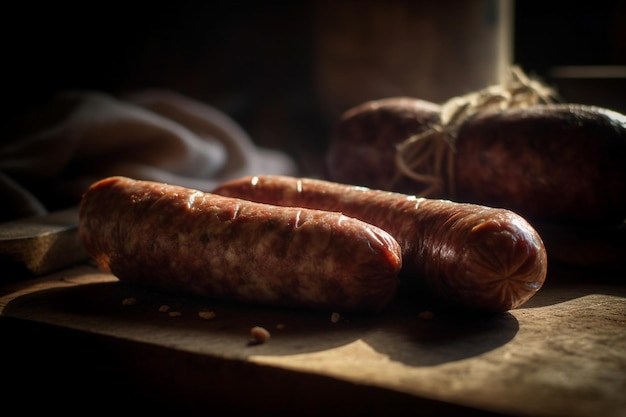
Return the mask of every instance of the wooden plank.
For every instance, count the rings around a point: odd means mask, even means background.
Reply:
[[[2,278],[29,277],[43,275],[87,259],[87,257],[77,237],[78,227],[78,207],[73,207],[43,216],[36,216],[0,224],[0,267],[2,271]]]
[[[546,286],[522,308],[498,315],[472,315],[436,310],[430,320],[422,317],[426,305],[402,298],[380,315],[346,315],[334,323],[329,312],[314,312],[252,306],[176,297],[127,286],[89,266],[82,265],[37,279],[3,286],[0,299],[0,318],[13,322],[44,325],[48,338],[62,334],[56,356],[65,351],[66,365],[83,369],[96,368],[102,359],[120,375],[132,375],[137,381],[127,388],[142,391],[136,395],[156,397],[176,407],[192,406],[197,409],[235,408],[251,411],[324,411],[322,407],[337,407],[338,414],[349,414],[350,409],[364,413],[369,409],[394,415],[421,410],[427,415],[454,411],[458,415],[561,416],[624,416],[626,397],[626,289],[613,272],[565,268],[550,271]],[[271,331],[270,341],[259,345],[249,344],[249,329],[258,324]],[[99,356],[86,360],[73,358],[77,347],[87,344]],[[206,309],[216,312],[213,319],[202,319],[198,313]],[[124,301],[132,296],[137,302],[129,306]],[[169,312],[159,311],[162,305],[170,306]],[[161,381],[158,375],[168,375],[167,381]]]

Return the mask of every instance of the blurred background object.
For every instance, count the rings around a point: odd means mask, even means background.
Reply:
[[[35,6],[13,4],[5,9],[5,16],[15,24],[3,26],[5,94],[9,107],[2,142],[18,138],[28,126],[28,116],[43,100],[64,89],[89,89],[115,94],[148,88],[167,88],[216,107],[233,117],[259,145],[283,149],[294,157],[304,174],[317,176],[331,127],[338,114],[361,101],[389,96],[408,95],[437,102],[496,82],[504,66],[512,62],[557,88],[566,101],[605,106],[625,113],[626,24],[626,3],[620,0],[596,0],[592,4],[563,1],[454,0],[450,2],[398,0],[322,0],[247,2],[235,1],[225,2],[175,3],[151,8],[107,3],[76,7],[51,3]]]
[[[526,70],[537,74],[556,89],[566,101],[606,107],[626,114],[626,24],[626,2],[619,0],[601,0],[588,3],[558,1],[542,2],[532,1],[517,1],[515,9],[515,33],[514,40],[515,60],[523,65]]]
[[[453,97],[497,83],[507,76],[511,61],[512,2],[500,0],[454,0],[450,2],[424,1],[341,1],[323,0],[315,3],[313,67],[315,92],[321,111],[333,120],[348,108],[375,98],[398,96],[411,96],[438,103]]]

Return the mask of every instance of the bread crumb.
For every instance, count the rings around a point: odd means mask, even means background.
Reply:
[[[286,326],[285,324],[281,323],[277,324],[275,327],[277,328],[275,329],[281,330],[285,328]]]
[[[430,311],[426,310],[427,311],[423,311],[418,314],[418,318],[423,319],[431,319],[434,317],[434,313]]]
[[[260,326],[255,326],[251,328],[250,333],[251,339],[251,343],[256,344],[260,344],[264,343],[268,340],[269,340],[271,336],[268,330]]]
[[[161,305],[159,308],[159,312],[168,312],[170,310],[170,306],[168,305]]]
[[[178,311],[171,311],[167,314],[171,317],[178,317],[182,315],[182,313]]]
[[[128,306],[133,305],[134,305],[137,303],[137,299],[133,297],[128,297],[122,300],[122,305]]]
[[[342,317],[341,316],[338,312],[333,312],[331,315],[331,321],[332,323],[336,323],[340,321]]]
[[[213,319],[216,317],[216,313],[213,311],[201,311],[197,313],[200,318],[208,320]]]

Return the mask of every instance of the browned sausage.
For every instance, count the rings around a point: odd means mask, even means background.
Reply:
[[[542,287],[547,271],[547,256],[543,242],[536,230],[523,218],[512,211],[471,204],[463,204],[445,200],[424,199],[402,194],[382,191],[314,179],[279,176],[254,176],[226,182],[212,192],[219,194],[273,204],[337,211],[373,224],[389,232],[401,244],[403,257],[403,276],[418,281],[423,281],[434,294],[457,305],[485,311],[500,312],[515,308],[525,303]]]
[[[412,136],[425,131],[440,120],[440,106],[427,101],[408,97],[394,97],[368,101],[345,112],[334,126],[324,160],[325,177],[335,182],[360,185],[378,189],[389,189],[393,191],[415,193],[416,183],[407,177],[396,178],[397,171],[395,163],[396,146]],[[427,166],[420,168],[429,171],[433,169]]]
[[[347,311],[377,311],[385,307],[395,295],[401,263],[401,253],[397,242],[386,232],[367,223],[336,213],[308,209],[274,206],[211,194],[176,186],[121,177],[111,177],[97,182],[88,189],[81,200],[79,215],[79,236],[86,250],[102,268],[110,271],[122,281],[140,284],[172,292],[261,304]]]
[[[424,194],[428,186],[401,173],[396,160],[396,151],[401,143],[413,136],[427,131],[439,121],[439,107],[423,100],[401,98],[389,98],[364,103],[347,111],[334,125],[325,159],[327,180],[386,190],[506,208],[520,214],[533,223],[589,224],[598,225],[621,223],[626,217],[626,115],[600,107],[576,104],[550,104],[479,112],[461,123],[453,139],[454,147],[449,147],[453,160],[452,174],[441,175],[444,182],[451,182],[447,190]],[[413,169],[419,174],[432,175],[434,162],[427,160]]]
[[[626,219],[626,116],[603,108],[570,104],[535,105],[525,109],[510,109],[505,111],[480,113],[461,124],[456,142],[455,169],[456,199],[494,206],[504,206],[533,221],[582,224],[618,223]]]

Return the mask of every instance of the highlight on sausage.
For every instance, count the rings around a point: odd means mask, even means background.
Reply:
[[[85,249],[103,269],[109,271],[123,281],[177,293],[259,304],[344,311],[380,311],[395,297],[402,262],[400,246],[388,233],[372,225],[339,213],[300,208],[274,206],[202,192],[177,186],[122,177],[109,177],[92,184],[82,197],[79,213],[79,237]]]
[[[543,285],[547,271],[547,254],[541,238],[534,228],[521,216],[509,210],[446,200],[430,199],[311,178],[296,178],[284,176],[252,176],[226,182],[211,191],[217,194],[271,204],[336,211],[375,225],[389,232],[398,242],[402,249],[403,263],[402,280],[422,283],[438,297],[459,306],[483,311],[500,312],[516,308],[528,301]]]
[[[422,100],[403,97],[393,97],[363,103],[345,112],[335,124],[326,154],[324,179],[332,181],[434,198],[442,198],[510,209],[535,224],[539,222],[581,225],[602,225],[620,223],[626,219],[626,115],[593,105],[554,103],[480,111],[458,122],[452,132],[431,128],[438,123],[444,107]],[[399,153],[403,153],[401,160],[411,167],[409,172],[398,165]],[[437,187],[431,187],[420,178],[437,179]]]

